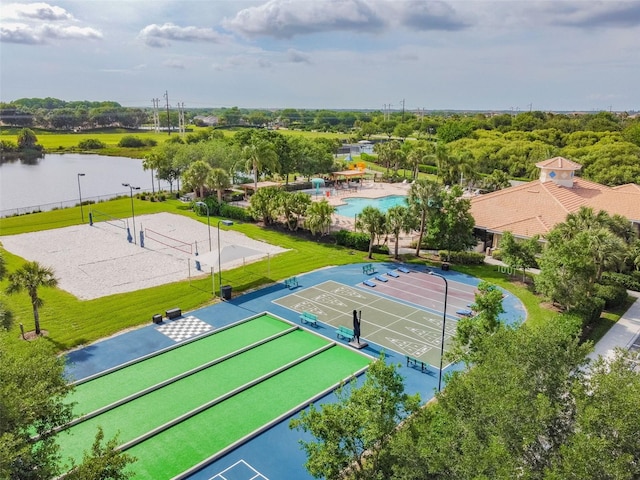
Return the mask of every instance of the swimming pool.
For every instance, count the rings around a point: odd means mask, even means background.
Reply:
[[[384,213],[393,206],[402,205],[406,206],[406,196],[400,195],[392,195],[378,198],[371,198],[353,197],[344,199],[346,205],[342,205],[337,207],[336,213],[340,215],[353,217],[361,212],[364,207],[371,206],[377,208]]]

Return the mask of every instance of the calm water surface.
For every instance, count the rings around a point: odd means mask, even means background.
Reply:
[[[152,186],[151,170],[143,171],[142,160],[136,159],[88,154],[48,154],[31,164],[24,163],[19,160],[0,164],[0,209],[3,214],[8,214],[7,210],[41,206],[43,211],[50,209],[49,204],[66,206],[70,206],[79,201],[78,172],[86,175],[80,178],[80,190],[84,201],[93,197],[105,198],[130,193],[129,188],[123,187],[121,183],[129,183],[151,192]],[[168,184],[163,184],[162,188],[168,188]]]
[[[406,200],[406,196],[400,195],[392,195],[373,199],[370,198],[354,197],[343,199],[346,204],[337,207],[336,213],[340,215],[352,217],[355,215],[360,213],[365,206],[372,206],[378,209],[384,213],[390,208],[397,205],[407,205]]]

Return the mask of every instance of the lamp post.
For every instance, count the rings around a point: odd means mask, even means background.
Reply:
[[[133,191],[134,190],[140,190],[140,187],[135,187],[128,183],[122,183],[122,186],[131,188],[130,189],[131,207],[132,211],[133,227],[133,236],[134,244],[137,244],[136,239],[135,215],[134,212]]]
[[[440,364],[438,384],[438,392],[441,392],[442,382],[443,361],[444,351],[445,334],[446,318],[446,311],[448,291],[448,284],[447,279],[443,276],[432,271],[429,271],[429,274],[443,279],[445,283],[444,310],[443,311],[442,332],[441,345],[440,360]]]
[[[199,201],[195,203],[195,205],[204,206],[206,209],[207,213],[207,217],[209,233],[209,244],[210,250],[208,251],[212,251],[211,231],[210,220],[210,214],[208,205],[205,202]]]
[[[221,223],[226,226],[230,226],[233,225],[233,221],[227,220],[219,220],[217,224],[217,237],[218,249],[219,271],[219,292],[221,300],[222,298],[222,282],[221,263],[221,259],[220,236],[220,225]]]
[[[83,208],[81,192],[80,181],[80,177],[86,175],[83,173],[77,173],[77,177],[79,194],[80,207],[81,211],[82,223],[84,223],[84,219]]]

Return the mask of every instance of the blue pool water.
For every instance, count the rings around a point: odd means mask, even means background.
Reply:
[[[353,197],[344,199],[347,205],[342,205],[337,207],[336,213],[340,215],[354,217],[355,215],[360,213],[365,206],[372,206],[378,209],[384,213],[390,208],[397,205],[406,205],[406,196],[400,195],[392,195],[390,196],[382,197],[373,199],[367,198]]]

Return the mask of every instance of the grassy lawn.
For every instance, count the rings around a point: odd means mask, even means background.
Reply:
[[[41,289],[40,294],[44,301],[41,311],[41,327],[49,332],[46,340],[53,343],[59,352],[117,333],[125,329],[149,324],[153,314],[162,313],[167,308],[178,306],[185,312],[218,301],[212,294],[212,280],[208,274],[196,279],[192,279],[129,293],[115,295],[92,300],[79,300],[71,294],[58,289]],[[236,294],[261,287],[284,279],[330,265],[340,265],[368,261],[365,252],[353,252],[342,247],[307,240],[252,224],[237,223],[231,228],[248,236],[290,250],[270,260],[265,260],[224,272],[224,280],[232,285]],[[527,311],[527,323],[534,325],[551,320],[556,313],[541,306],[541,299],[533,293],[532,289],[513,278],[499,272],[495,266],[482,265],[478,266],[452,266],[456,270],[483,279],[506,289],[522,301]],[[74,207],[65,209],[0,219],[0,236],[64,227],[80,223],[80,208]],[[33,330],[33,317],[28,295],[24,293],[2,297],[14,317],[13,333],[18,337],[21,322],[26,331]],[[135,210],[138,215],[169,212],[188,216],[206,224],[206,217],[198,217],[181,201],[152,202],[135,199]],[[130,215],[130,199],[127,197],[99,203],[96,208],[113,216],[124,217]],[[591,340],[597,341],[629,307],[630,303],[616,311],[605,313],[590,335]],[[25,261],[3,250],[8,272],[15,271]],[[419,263],[426,261],[409,256],[405,261]],[[374,255],[375,260],[389,260],[387,255]],[[0,291],[6,290],[7,282],[5,278],[0,284]],[[218,218],[212,217],[213,224]]]
[[[104,143],[106,147],[102,149],[82,152],[116,156],[122,156],[134,158],[142,158],[151,151],[153,147],[132,148],[122,148],[117,145],[124,136],[134,136],[144,140],[149,139],[156,141],[158,145],[163,143],[170,137],[167,132],[141,131],[133,131],[120,128],[104,129],[87,132],[67,132],[51,131],[33,128],[38,140],[47,153],[79,152],[78,145],[81,140],[96,139]],[[309,132],[293,130],[279,130],[283,135],[294,136],[303,136],[309,138],[343,138],[347,135],[321,132]],[[0,133],[0,140],[10,141],[16,144],[18,134],[21,129],[17,128],[1,128]],[[236,130],[221,130],[225,136],[232,136]],[[191,126],[190,129],[195,132],[204,128]],[[179,134],[172,132],[171,138]]]

